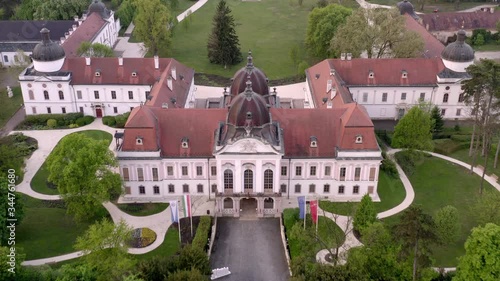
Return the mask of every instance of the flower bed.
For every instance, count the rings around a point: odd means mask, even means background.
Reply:
[[[135,248],[142,248],[146,247],[150,245],[155,241],[157,236],[155,232],[152,230],[148,228],[137,228],[132,231],[132,236],[130,241],[129,242],[129,246]]]

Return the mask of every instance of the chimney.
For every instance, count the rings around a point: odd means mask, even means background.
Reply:
[[[119,66],[123,66],[123,57],[121,56],[118,57],[118,62]]]
[[[73,32],[73,28],[70,28],[68,33],[70,36]]]
[[[82,15],[82,21],[85,21],[87,18],[87,14],[85,13],[83,14]]]
[[[171,75],[174,80],[176,80],[176,67],[172,67],[171,70]]]
[[[79,21],[79,19],[78,15],[75,15],[74,17],[74,21],[77,22]]]
[[[341,60],[345,60],[346,54],[345,53],[341,53],[341,58],[340,56]]]
[[[347,53],[347,59],[349,62],[352,58],[352,53]]]
[[[172,77],[168,77],[167,80],[167,86],[171,91],[173,90]]]
[[[332,91],[332,82],[333,82],[331,79],[327,81],[327,85],[326,92],[327,94],[331,89]]]
[[[159,69],[159,58],[156,54],[154,57],[154,65],[155,69]]]
[[[66,38],[65,37],[61,37],[60,39],[61,45],[64,43]]]
[[[90,66],[91,62],[91,58],[89,57],[85,57],[85,61],[87,66]]]
[[[490,13],[494,13],[495,8],[494,7],[490,7]]]
[[[329,98],[333,99],[336,95],[336,89],[334,86],[331,90],[331,97]]]
[[[74,25],[73,23],[72,28],[74,32],[76,30],[78,26],[75,24]]]
[[[331,109],[333,106],[332,105],[332,101],[328,101],[327,104],[327,109]]]
[[[69,32],[65,32],[65,38],[67,39],[69,36],[70,35]]]
[[[84,21],[80,18],[78,21],[78,25],[79,27],[82,23]]]

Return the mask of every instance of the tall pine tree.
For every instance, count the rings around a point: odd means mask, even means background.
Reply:
[[[224,0],[221,0],[218,5],[213,20],[213,27],[211,35],[209,37],[207,46],[209,62],[226,66],[236,64],[242,61],[242,55],[240,49],[238,36],[236,35],[234,18],[231,14],[231,11]]]

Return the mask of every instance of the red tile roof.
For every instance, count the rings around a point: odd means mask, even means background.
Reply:
[[[107,23],[98,13],[91,13],[87,18],[64,42],[62,46],[65,52],[67,58],[73,57],[77,57],[77,50],[82,42],[86,41],[90,42]]]
[[[421,36],[424,41],[424,49],[423,58],[441,58],[441,53],[445,47],[441,42],[428,31],[422,25],[409,15],[405,13],[406,27],[407,29],[415,32],[421,35]]]
[[[493,13],[481,11],[469,12],[450,12],[438,13],[424,14],[420,15],[424,27],[431,32],[436,31],[457,31],[461,29],[465,29],[469,30],[481,28],[490,29],[496,29],[496,24],[500,18],[500,11],[498,10]]]
[[[327,104],[330,100],[334,108],[353,101],[350,93],[344,84],[341,77],[337,75],[331,75],[331,64],[327,59],[317,64],[306,70],[307,81],[312,92],[313,101],[316,108],[327,108]],[[328,80],[332,83],[331,90],[327,91]],[[331,100],[332,90],[336,91],[335,97]],[[323,102],[326,97],[327,102]]]

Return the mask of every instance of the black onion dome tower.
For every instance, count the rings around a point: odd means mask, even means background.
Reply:
[[[246,83],[246,89],[232,100],[228,115],[228,123],[238,127],[259,127],[270,122],[270,115],[268,106],[266,100],[252,89],[252,83],[249,79]]]
[[[236,72],[232,80],[233,80],[230,90],[230,95],[234,97],[246,90],[246,82],[250,79],[252,86],[252,90],[256,93],[260,95],[265,96],[269,95],[269,91],[268,80],[265,74],[259,68],[255,67],[253,63],[253,58],[250,50],[247,59],[247,65]]]
[[[93,13],[97,13],[104,19],[108,19],[110,16],[110,11],[106,8],[105,4],[100,1],[102,0],[93,0],[91,4],[90,4],[88,8],[87,15],[89,15]]]
[[[417,14],[415,12],[414,5],[413,7],[412,3],[407,0],[406,0],[399,2],[396,4],[399,10],[401,15],[407,14],[411,16],[416,19],[418,19],[419,18]]]
[[[33,50],[31,57],[33,60],[35,70],[39,72],[45,72],[47,73],[59,71],[64,63],[65,56],[65,52],[63,48],[57,43],[50,40],[50,32],[47,28],[43,28],[40,32],[41,34],[42,42],[37,44]]]
[[[447,68],[456,72],[466,72],[465,68],[474,63],[474,51],[470,45],[465,42],[466,34],[464,30],[460,30],[457,34],[457,40],[444,48],[441,54],[442,59],[444,64]]]

